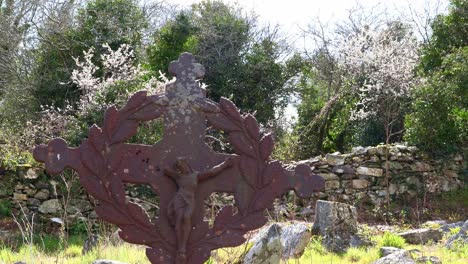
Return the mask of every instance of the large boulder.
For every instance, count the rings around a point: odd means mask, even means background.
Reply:
[[[304,252],[305,248],[310,240],[311,234],[310,227],[303,223],[295,223],[288,225],[282,225],[278,223],[275,223],[261,230],[253,239],[254,244],[244,257],[244,263],[280,263],[280,260],[286,260],[290,258],[300,258]]]
[[[383,257],[387,256],[394,253],[399,252],[406,251],[404,250],[399,248],[393,247],[381,247],[380,250],[380,255]]]
[[[468,244],[468,220],[467,220],[460,229],[460,231],[456,234],[451,236],[447,239],[446,246],[447,248],[451,248],[457,243],[461,243]]]
[[[405,241],[411,244],[425,244],[430,241],[437,242],[442,239],[442,233],[440,230],[427,228],[423,228],[421,229],[415,229],[404,232],[397,234],[399,235],[405,239]]]
[[[402,251],[398,251],[394,253],[390,254],[375,261],[371,263],[373,264],[416,264],[416,263],[411,257],[411,256],[410,252],[403,250]]]
[[[357,212],[355,207],[342,203],[318,200],[316,204],[316,218],[313,227],[313,231],[323,237],[324,246],[329,250],[335,252],[345,252],[350,246],[351,242],[358,231],[357,226]]]

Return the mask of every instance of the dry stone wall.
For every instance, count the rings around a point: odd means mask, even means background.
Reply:
[[[330,200],[349,202],[367,197],[371,198],[372,202],[377,205],[382,205],[385,200],[388,191],[391,199],[403,195],[415,196],[424,192],[437,193],[450,191],[462,187],[463,183],[467,173],[465,160],[462,154],[456,154],[443,159],[432,159],[425,153],[412,146],[400,145],[390,145],[387,153],[387,149],[384,145],[375,147],[354,147],[351,152],[346,154],[336,153],[319,156],[306,160],[295,162],[310,165],[313,172],[320,175],[326,180],[325,191],[317,194],[318,198]],[[389,184],[387,190],[386,175],[386,166],[389,170]],[[386,164],[388,154],[388,166]]]
[[[295,162],[295,165],[301,163],[310,165],[314,173],[321,175],[326,181],[326,190],[316,194],[317,198],[326,200],[346,202],[351,204],[367,196],[376,206],[384,203],[387,192],[385,174],[386,146],[380,146],[376,147],[355,147],[349,154],[334,153],[316,157],[306,160]],[[432,159],[426,154],[415,147],[402,145],[391,145],[388,152],[389,182],[388,190],[392,200],[402,195],[415,196],[424,192],[446,192],[462,187],[464,181],[462,177],[467,177],[466,160],[461,154],[456,154],[444,159]],[[49,217],[62,215],[65,194],[59,178],[37,177],[43,173],[41,169],[28,169],[22,171],[17,175],[0,170],[0,203],[7,201],[12,204],[14,212],[21,212],[21,208],[26,214],[34,214]],[[72,189],[70,199],[67,204],[67,214],[77,217],[83,216],[91,218],[95,218],[93,200],[78,189]],[[155,198],[149,197],[150,191],[139,188],[131,188],[126,194],[133,199],[143,198],[147,201]],[[148,210],[154,210],[151,204],[158,204],[156,199],[147,203],[143,203],[143,206],[148,205]]]

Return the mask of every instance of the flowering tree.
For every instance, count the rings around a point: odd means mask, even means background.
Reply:
[[[371,119],[380,121],[384,127],[387,146],[391,141],[392,137],[403,132],[402,124],[405,110],[410,102],[410,93],[412,89],[419,81],[413,72],[418,60],[417,51],[418,45],[416,40],[408,30],[400,23],[395,23],[384,30],[374,30],[368,27],[361,32],[349,38],[343,51],[344,64],[353,78],[351,87],[358,96],[358,101],[355,108],[352,112],[352,119],[357,120]],[[388,147],[387,147],[386,166],[387,205],[389,205],[389,178]]]
[[[71,81],[79,87],[81,94],[78,104],[73,106],[67,103],[65,108],[59,108],[51,106],[42,106],[41,117],[35,124],[30,124],[31,130],[25,136],[31,139],[35,138],[42,142],[46,141],[53,137],[61,136],[73,140],[79,138],[82,131],[94,123],[101,122],[103,110],[114,104],[118,104],[127,100],[130,94],[138,90],[146,90],[152,93],[158,93],[163,91],[166,84],[169,80],[162,75],[158,78],[151,78],[148,80],[144,79],[145,72],[141,70],[141,67],[135,63],[135,58],[134,51],[130,45],[123,44],[116,50],[112,50],[108,44],[102,45],[107,51],[100,56],[100,60],[103,66],[102,70],[104,74],[98,74],[99,68],[93,61],[95,54],[94,48],[83,52],[83,58],[74,58],[76,66],[71,75]],[[95,77],[99,75],[103,77]]]
[[[361,120],[369,118],[380,119],[384,126],[386,137],[386,144],[390,143],[392,136],[401,133],[402,129],[395,129],[397,121],[401,121],[405,106],[409,103],[411,89],[419,82],[413,71],[418,61],[417,50],[417,41],[400,23],[379,31],[368,28],[360,33],[349,38],[342,52],[345,64],[349,74],[353,76],[352,87],[359,97],[356,107],[352,114],[352,119]]]

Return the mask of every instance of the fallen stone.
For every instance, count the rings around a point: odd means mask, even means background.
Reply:
[[[405,239],[405,241],[411,244],[425,244],[430,241],[437,242],[442,239],[442,233],[440,230],[425,228],[421,228],[423,229],[417,229],[411,230],[397,234],[399,235]]]
[[[461,228],[463,226],[464,222],[465,221],[458,221],[460,222],[451,223],[442,225],[439,229],[443,231],[441,232],[447,233],[451,232],[451,229],[457,228]]]
[[[399,251],[388,255],[377,260],[371,263],[374,264],[416,264],[416,262],[411,258],[411,254],[407,251],[403,250],[404,251]]]
[[[419,257],[416,261],[416,263],[427,264],[442,264],[442,262],[438,257],[432,256],[421,256],[423,257]]]
[[[262,229],[252,240],[254,244],[244,257],[244,263],[278,263],[281,259],[286,260],[290,258],[300,258],[302,255],[312,235],[308,225],[301,223],[295,223],[288,225],[283,225],[278,223],[274,223],[268,227]]]
[[[468,244],[468,220],[467,220],[460,229],[460,230],[457,234],[453,235],[448,238],[446,243],[445,246],[450,249],[451,248],[455,245],[453,244],[459,243]]]
[[[312,228],[314,232],[323,236],[323,245],[329,250],[335,252],[345,252],[350,246],[350,242],[353,235],[356,235],[357,231],[357,212],[355,207],[342,203],[318,200],[316,204],[316,218]]]
[[[310,228],[306,225],[302,223],[297,223],[282,227],[281,233],[281,241],[283,249],[283,253],[282,255],[283,259],[296,258],[300,258],[304,252],[305,249],[310,240],[312,234]]]
[[[281,235],[281,226],[277,223],[273,224],[262,232],[259,233],[254,239],[254,244],[246,254],[244,258],[244,263],[249,264],[262,264],[264,263],[279,264],[281,259],[282,253],[282,245],[280,237]]]
[[[33,198],[28,198],[27,200],[27,204],[28,206],[32,206],[37,207],[41,205],[41,201],[37,199]]]
[[[383,257],[387,256],[394,253],[399,252],[406,251],[404,250],[399,248],[393,247],[381,247],[380,250],[380,255]]]
[[[374,168],[364,167],[360,166],[362,167],[358,167],[356,171],[357,171],[357,174],[364,175],[379,177],[383,176],[383,170],[379,168]]]

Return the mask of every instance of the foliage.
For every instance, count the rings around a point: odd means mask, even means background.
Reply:
[[[468,142],[468,78],[466,73],[468,70],[468,46],[457,49],[453,49],[452,53],[442,58],[442,64],[440,69],[436,71],[427,79],[426,83],[420,86],[414,93],[413,112],[407,116],[406,123],[408,130],[405,138],[411,143],[416,144],[423,149],[428,150],[434,153],[449,152],[457,149],[457,147],[462,146]]]
[[[189,11],[180,11],[173,21],[168,21],[160,30],[155,33],[154,42],[148,49],[149,65],[147,66],[155,75],[160,71],[166,73],[168,63],[176,59],[181,51],[188,51],[193,53],[206,70],[204,81],[208,86],[208,97],[217,101],[222,96],[230,98],[239,107],[245,112],[256,112],[256,117],[263,125],[275,118],[275,114],[286,106],[291,90],[290,81],[296,74],[297,65],[301,63],[300,57],[294,56],[287,60],[283,60],[285,45],[280,43],[277,30],[257,26],[254,16],[246,16],[242,14],[242,9],[228,5],[220,1],[203,1],[193,5]]]
[[[380,241],[379,244],[382,247],[389,247],[404,248],[406,241],[405,243],[405,239],[398,235],[394,234],[390,232],[385,232]]]
[[[10,217],[12,212],[12,206],[11,201],[4,199],[0,199],[0,217]]]
[[[102,46],[107,43],[111,49],[118,49],[123,43],[137,48],[141,41],[141,32],[148,25],[141,9],[134,0],[94,0],[88,2],[84,8],[79,9],[76,19],[76,26],[68,26],[61,32],[54,31],[50,32],[46,25],[43,30],[45,35],[37,51],[38,57],[34,74],[36,82],[32,92],[38,106],[45,105],[60,107],[65,107],[67,99],[73,105],[80,96],[77,85],[69,81],[75,64],[72,58],[78,56],[85,50],[93,48],[99,56],[107,51],[107,47]],[[102,77],[104,73],[99,64],[97,75]]]
[[[468,78],[466,73],[468,69],[468,2],[463,0],[452,0],[448,15],[441,15],[436,18],[432,25],[433,34],[428,43],[424,44],[421,50],[421,61],[419,65],[419,74],[427,79],[414,93],[413,110],[406,118],[406,126],[408,130],[405,139],[411,143],[433,153],[441,153],[453,151],[460,147],[465,147],[468,140]]]
[[[349,71],[354,88],[359,98],[355,108],[352,112],[352,118],[359,120],[371,118],[382,122],[386,137],[386,144],[391,143],[391,137],[402,132],[401,127],[405,108],[410,98],[410,92],[418,80],[414,75],[413,71],[417,61],[417,43],[415,39],[405,26],[400,23],[394,23],[384,30],[379,31],[368,29],[349,39],[348,44],[344,49],[346,58],[345,63]]]

